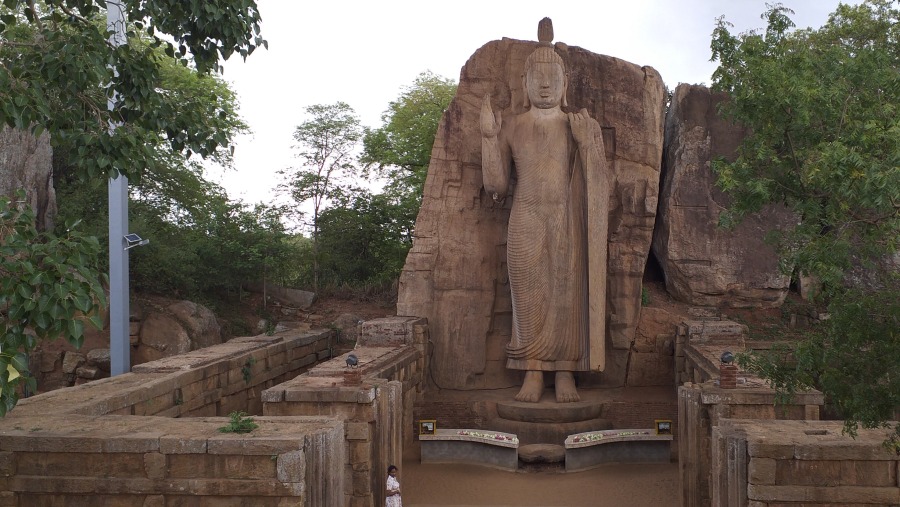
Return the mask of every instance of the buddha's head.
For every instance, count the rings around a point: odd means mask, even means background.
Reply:
[[[542,44],[528,57],[525,63],[524,88],[526,92],[525,97],[525,108],[532,106],[542,109],[548,109],[567,105],[565,99],[567,84],[567,79],[564,62],[551,46]]]

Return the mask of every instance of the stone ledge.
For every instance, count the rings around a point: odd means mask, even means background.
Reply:
[[[651,429],[618,429],[614,430],[606,430],[586,432],[571,435],[565,439],[565,449],[574,449],[599,445],[615,442],[646,441],[673,441],[673,435],[658,435]],[[593,439],[589,438],[593,435],[599,435],[601,438]]]
[[[460,463],[497,468],[514,471],[518,469],[518,441],[510,442],[457,434],[460,430],[446,429],[436,431],[435,435],[420,435],[421,455],[421,463]],[[499,434],[499,432],[489,432],[493,434]],[[477,430],[471,430],[481,433]]]
[[[434,434],[419,434],[419,441],[467,441],[502,447],[519,448],[519,441],[516,435],[497,431],[469,429],[437,429]],[[468,434],[460,434],[460,432],[467,432],[485,435],[497,435],[503,437],[503,439],[494,438],[487,436],[483,436]]]
[[[748,499],[756,501],[769,502],[802,502],[825,503],[829,505],[840,504],[859,504],[896,505],[900,500],[900,488],[888,487],[842,486],[831,487],[815,486],[794,486],[790,485],[778,486],[747,484],[747,491]]]
[[[611,430],[604,432],[592,432],[569,436],[565,442],[566,453],[565,464],[567,472],[584,470],[593,468],[610,463],[668,463],[671,459],[671,447],[672,435],[655,435],[652,430]],[[582,442],[572,442],[576,436],[587,435],[592,433],[611,433],[610,437]],[[623,432],[646,432],[650,434],[618,435]]]

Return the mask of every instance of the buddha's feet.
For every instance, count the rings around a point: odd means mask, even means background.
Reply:
[[[543,390],[543,373],[540,371],[534,371],[530,370],[526,372],[524,382],[519,392],[515,397],[515,401],[532,402],[537,402],[540,400]]]
[[[580,401],[580,397],[577,392],[574,379],[574,374],[570,371],[556,371],[555,388],[557,402],[563,403],[568,402],[575,402]]]

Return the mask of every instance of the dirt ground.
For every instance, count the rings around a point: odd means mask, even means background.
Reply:
[[[660,464],[616,464],[579,472],[512,472],[477,466],[459,465],[420,464],[417,456],[409,456],[400,466],[399,477],[404,507],[430,507],[434,506],[455,507],[485,506],[506,507],[516,506],[567,507],[650,507],[678,505],[678,463]]]

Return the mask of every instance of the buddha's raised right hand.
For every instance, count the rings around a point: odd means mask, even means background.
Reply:
[[[494,138],[499,134],[502,122],[500,111],[494,112],[492,110],[490,98],[490,94],[488,93],[484,95],[481,111],[480,122],[482,136],[486,138]]]

